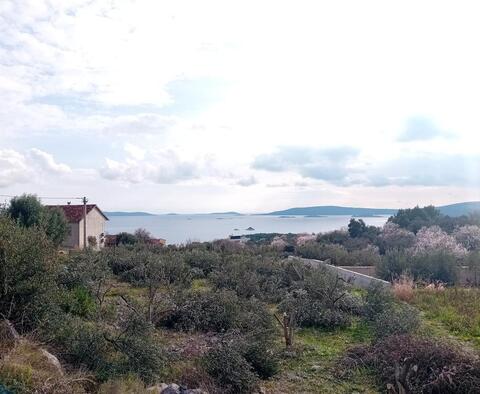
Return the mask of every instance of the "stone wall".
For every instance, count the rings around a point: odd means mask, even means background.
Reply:
[[[360,268],[367,268],[365,267],[343,267],[335,266],[331,265],[319,260],[311,259],[307,259],[290,256],[289,258],[296,259],[301,261],[310,266],[315,267],[323,266],[347,282],[353,285],[353,286],[365,289],[369,288],[373,283],[388,287],[391,286],[390,282],[385,281],[363,273],[358,271],[354,271],[353,268],[359,269]],[[375,267],[367,267],[370,269]],[[372,271],[368,271],[369,273]]]

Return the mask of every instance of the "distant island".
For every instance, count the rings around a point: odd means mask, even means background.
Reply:
[[[396,214],[399,209],[367,208],[332,206],[312,206],[310,207],[297,207],[273,212],[256,214],[257,215],[279,216],[283,218],[290,218],[296,216],[303,216],[307,218],[318,218],[326,216],[341,215],[356,217],[369,217],[388,216]],[[470,213],[480,212],[480,201],[474,201],[472,202],[465,202],[436,207],[442,214],[454,217],[472,214]],[[107,217],[149,216],[158,216],[155,214],[144,212],[133,212],[116,211],[112,212],[105,212]],[[216,212],[205,214],[204,215],[244,216],[245,214],[234,211]],[[167,216],[175,216],[181,214],[173,213],[168,213]],[[188,214],[191,215],[201,215],[203,214]]]
[[[444,206],[438,207],[438,208],[442,214],[454,217],[471,214],[476,212],[480,214],[480,201],[475,201],[471,202],[467,202],[452,204]]]
[[[227,215],[238,216],[242,216],[244,215],[238,212],[232,211],[228,211],[230,212],[216,212],[208,214],[210,215]]]
[[[281,216],[311,216],[338,215],[364,216],[381,215],[392,215],[396,213],[398,209],[387,209],[365,208],[359,208],[335,206],[315,206],[311,207],[299,207],[267,213],[264,215]]]
[[[334,206],[313,206],[311,207],[301,207],[291,208],[284,210],[271,212],[262,214],[263,215],[280,216],[284,217],[289,216],[319,217],[329,215],[343,215],[357,217],[372,217],[389,215],[393,215],[397,213],[398,209],[365,208]],[[476,212],[480,212],[480,201],[473,202],[467,202],[459,203],[436,207],[442,214],[454,217],[470,214]]]
[[[118,211],[115,211],[111,212],[104,212],[104,214],[108,217],[112,217],[131,216],[157,216],[155,215],[150,213],[144,212],[128,212]]]

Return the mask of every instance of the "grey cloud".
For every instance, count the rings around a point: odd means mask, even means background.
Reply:
[[[296,172],[305,177],[322,180],[336,184],[347,184],[352,182],[351,177],[353,171],[350,167],[351,162],[358,156],[359,151],[350,147],[340,147],[324,149],[318,149],[306,147],[281,147],[275,153],[260,155],[254,160],[252,167],[256,169],[277,172],[291,171]]]
[[[415,156],[411,155],[398,158],[379,166],[371,168],[367,168],[365,172],[366,179],[365,184],[373,186],[386,186],[390,185],[409,186],[480,186],[480,155],[475,156],[432,154],[424,154]]]
[[[292,171],[306,178],[321,180],[339,186],[345,186],[358,185],[380,187],[393,185],[402,186],[457,186],[462,187],[475,186],[480,187],[480,155],[443,154],[437,153],[420,153],[405,155],[382,162],[375,162],[369,165],[358,162],[358,152],[350,148],[341,148],[324,150],[309,148],[294,148],[290,149],[283,147],[274,153],[257,157],[253,164],[253,168],[274,172],[281,172]]]
[[[193,162],[180,159],[174,151],[164,151],[149,156],[144,159],[139,160],[128,158],[123,162],[107,159],[105,165],[98,171],[103,178],[110,180],[115,180],[134,184],[146,181],[162,184],[171,184],[199,177],[197,164]]]
[[[246,187],[251,186],[258,183],[255,177],[254,176],[250,176],[250,177],[243,178],[238,180],[236,184],[240,186],[242,186]]]
[[[448,138],[452,136],[451,134],[437,127],[430,119],[422,117],[413,117],[408,120],[406,124],[404,131],[398,136],[398,141],[402,142],[423,141],[429,140],[441,137]]]

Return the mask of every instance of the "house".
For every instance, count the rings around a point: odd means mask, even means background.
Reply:
[[[249,241],[249,238],[243,235],[230,235],[229,238],[230,241],[238,243],[245,243]]]
[[[110,219],[94,204],[86,204],[86,237],[84,238],[84,205],[69,205],[61,205],[49,206],[62,209],[65,215],[69,225],[69,232],[62,246],[72,249],[84,248],[84,239],[87,239],[87,246],[90,246],[97,250],[103,247],[105,242],[105,222]]]
[[[154,245],[161,246],[165,246],[166,244],[166,240],[161,238],[152,238],[149,240],[149,244]]]

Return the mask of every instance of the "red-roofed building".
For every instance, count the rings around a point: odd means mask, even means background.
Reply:
[[[69,233],[63,244],[64,247],[73,249],[84,248],[84,221],[83,217],[84,213],[84,205],[69,205],[56,205],[51,207],[61,208],[65,215],[69,224]],[[88,204],[86,207],[87,212],[86,219],[86,236],[88,245],[96,249],[99,249],[103,247],[105,242],[105,222],[109,220],[103,212],[94,204]]]

